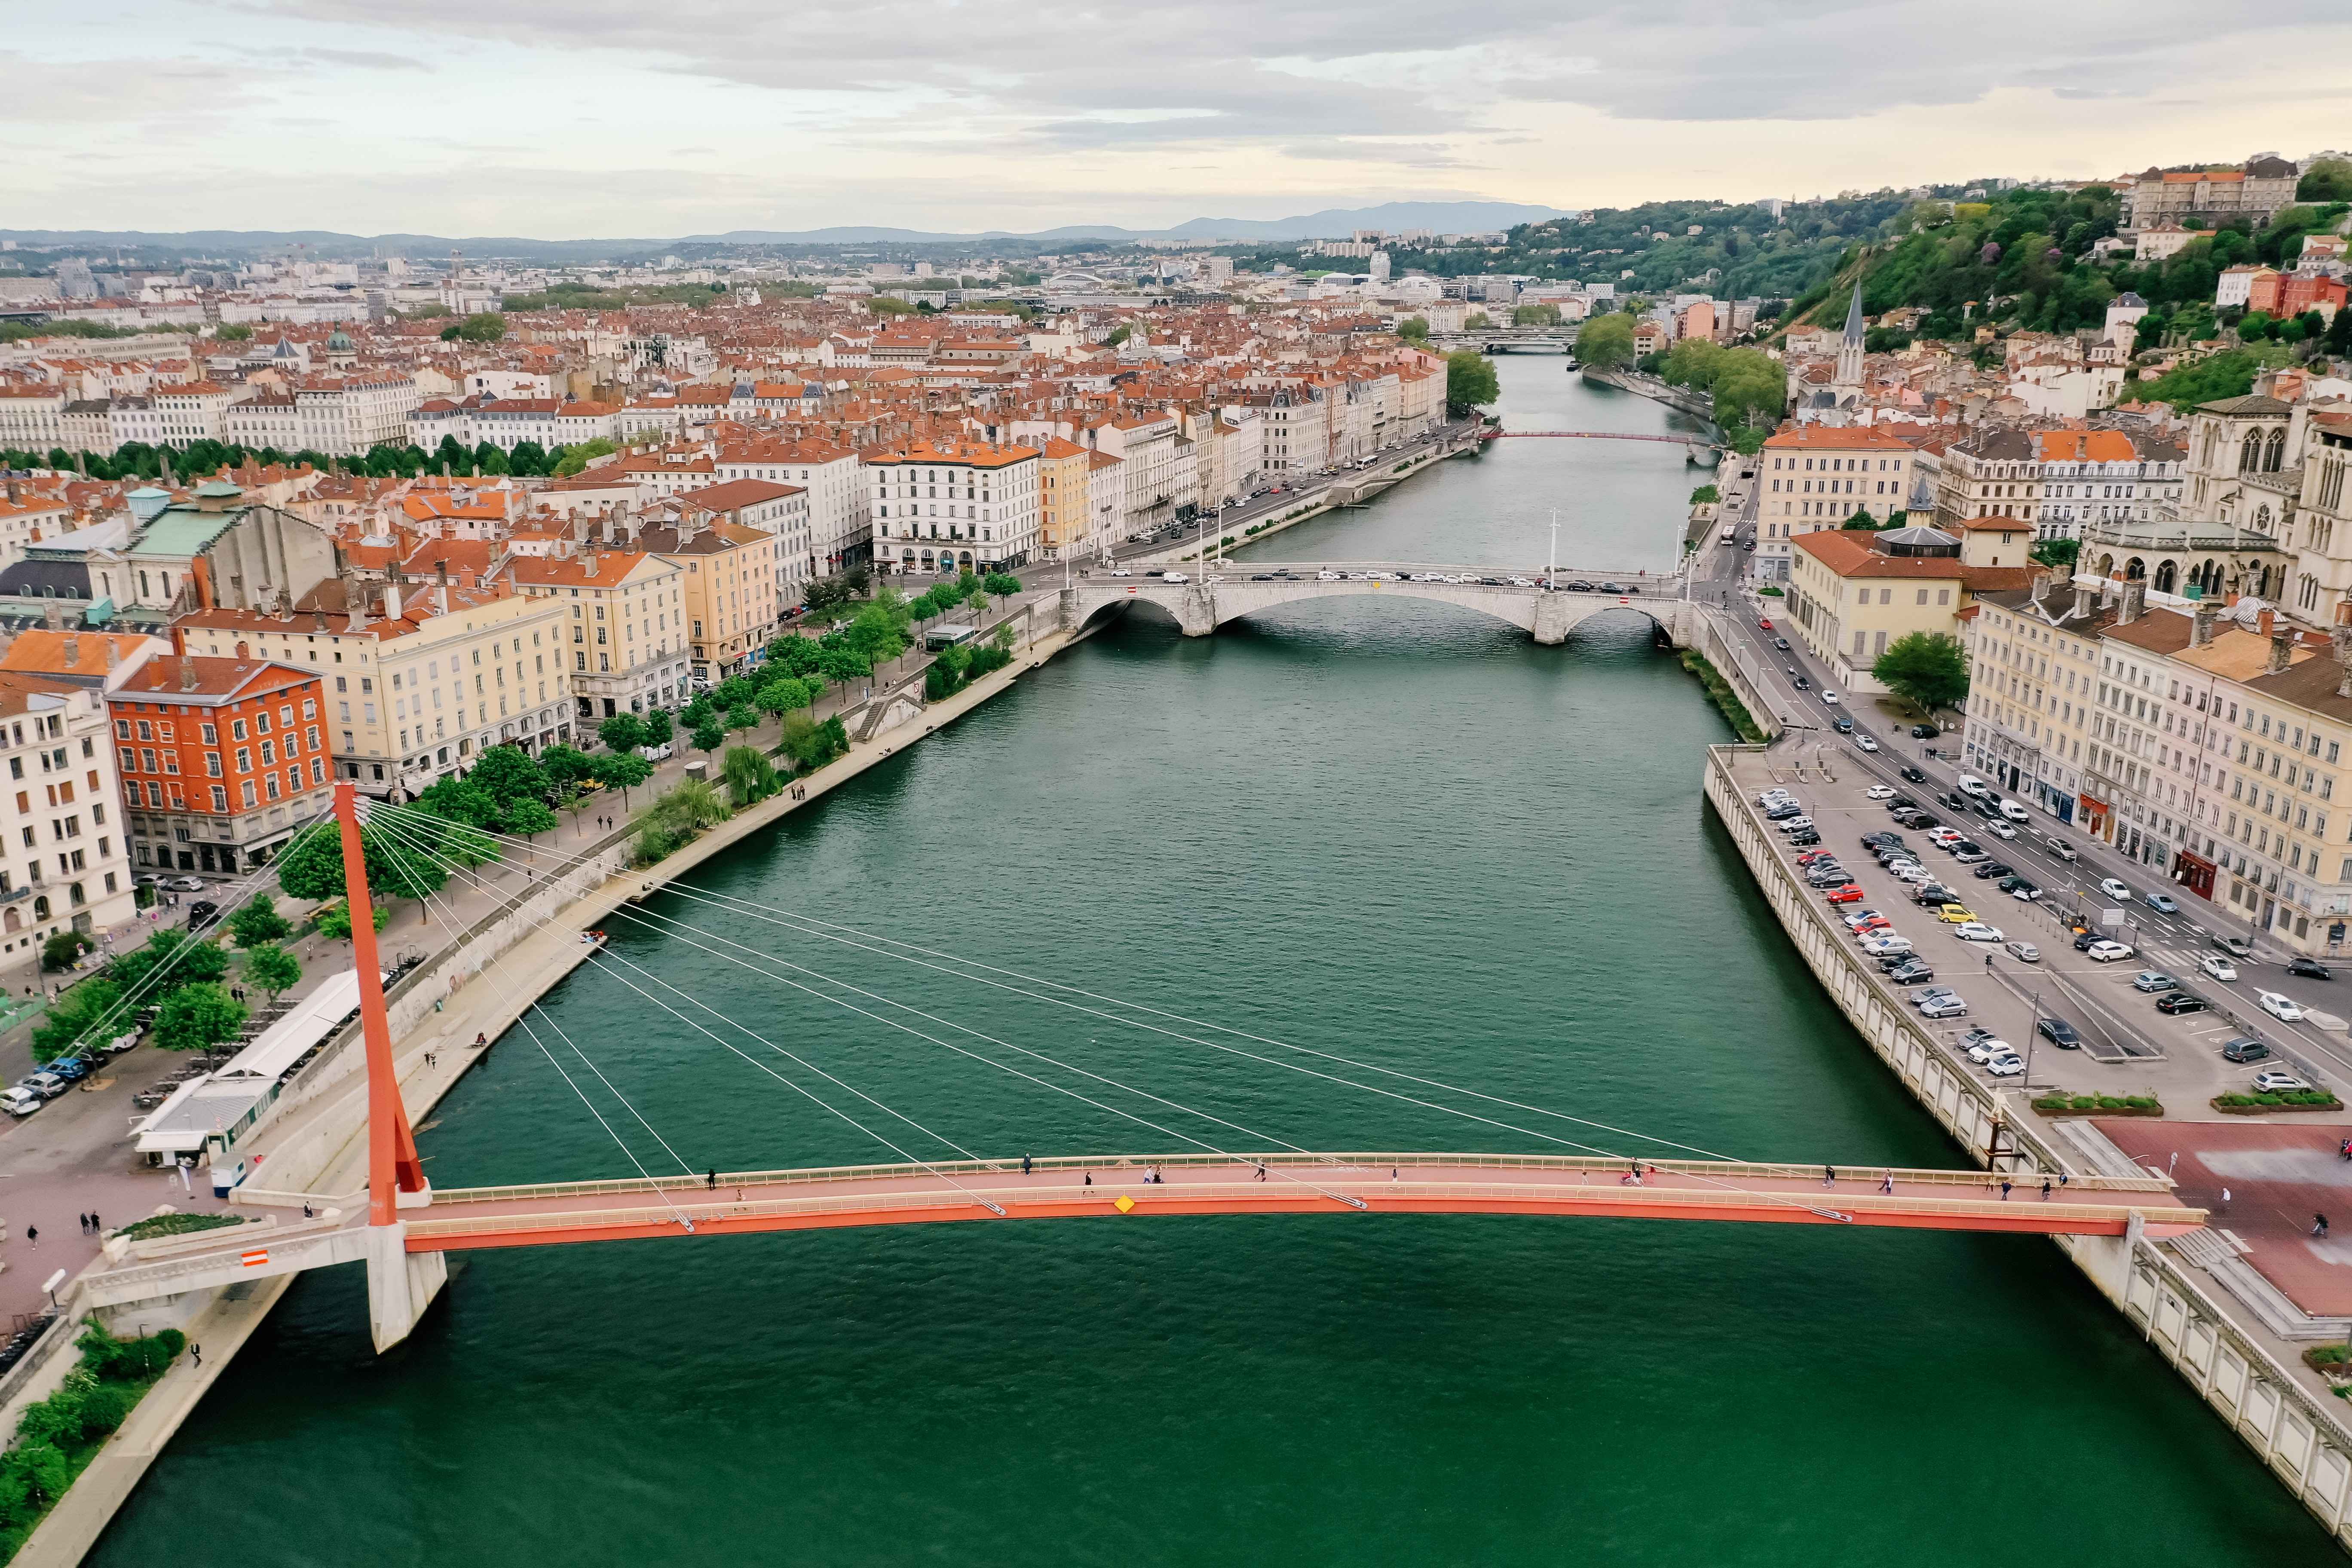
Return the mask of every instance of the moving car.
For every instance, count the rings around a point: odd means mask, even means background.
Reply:
[[[2242,1037],[2228,1041],[2221,1049],[2221,1053],[2226,1060],[2238,1063],[2266,1059],[2271,1056],[2270,1049],[2264,1042],[2249,1037]]]
[[[2041,892],[2039,886],[2022,876],[2009,876],[1996,884],[1999,890],[2022,900],[2031,901],[2038,898]]]
[[[2000,820],[1991,820],[1984,824],[1984,830],[2003,840],[2014,840],[2018,835],[2018,829],[2008,822]]]
[[[2310,1089],[2313,1085],[2293,1073],[2279,1069],[2266,1069],[2256,1074],[2252,1081],[2253,1091],[2259,1093],[2276,1093]]]
[[[1775,637],[1774,642],[1775,648],[1780,651],[1791,651],[1791,646],[1786,637]]]
[[[1840,700],[1838,694],[1832,689],[1824,688],[1821,693],[1821,700],[1826,705],[1836,706]]]
[[[1792,683],[1795,689],[1801,691],[1811,689],[1811,683],[1808,678],[1801,674],[1794,677]]]
[[[2021,941],[2011,941],[2005,944],[2005,949],[2011,956],[2023,963],[2039,963],[2041,955],[2038,947],[2032,943]]]
[[[2095,962],[2103,963],[2111,963],[2133,956],[2134,951],[2129,945],[2111,941],[2099,941],[2092,943],[2085,951],[2086,956]]]
[[[2264,991],[2257,993],[2257,1004],[2263,1010],[2284,1022],[2299,1021],[2305,1014],[2299,1005],[2281,994]]]
[[[2077,852],[2062,840],[2053,837],[2045,842],[2044,852],[2056,859],[2071,864],[2077,862],[2079,858]]]
[[[1996,803],[2002,816],[2014,823],[2023,823],[2030,820],[2030,813],[2027,808],[2015,800],[2004,798]]]
[[[2151,892],[2144,899],[2149,907],[2159,912],[2172,914],[2179,912],[2179,905],[2170,896],[2158,892]]]
[[[1927,776],[1923,771],[1913,765],[1906,764],[1898,769],[1898,774],[1907,782],[1917,784],[1927,783]]]
[[[1760,629],[1769,632],[1774,630],[1773,622],[1768,617],[1760,617],[1758,624]]]
[[[2128,903],[2134,901],[2134,896],[2130,889],[2117,879],[2107,878],[2101,879],[2098,885],[2100,891],[2117,903]]]
[[[1958,776],[1957,786],[1961,794],[1977,797],[1990,797],[1990,790],[1985,781],[1973,774],[1963,773]]]
[[[2150,970],[2139,972],[2130,982],[2135,989],[2143,993],[2154,994],[2177,989],[2180,982],[2162,972]]]
[[[2332,979],[2332,971],[2324,963],[2306,956],[2296,956],[2286,966],[2288,973],[2324,981]]]
[[[2068,1021],[2054,1016],[2044,1016],[2036,1020],[2036,1031],[2061,1049],[2080,1049],[2082,1042],[2078,1031]]]
[[[1910,731],[1911,737],[1920,739],[1930,739],[1939,737],[1941,731],[1934,724],[1927,721],[1913,726]]]
[[[163,886],[170,890],[183,892],[199,892],[204,890],[206,885],[202,879],[192,876],[184,876],[165,881]]]
[[[2235,982],[2239,977],[2238,971],[2227,959],[2215,955],[2209,955],[2200,960],[2200,967],[2210,978],[2223,982]]]
[[[2158,998],[2156,1005],[2158,1012],[2169,1016],[2177,1016],[2210,1010],[2210,1003],[2191,993],[2176,991]]]
[[[1881,749],[1878,742],[1867,734],[1858,734],[1855,738],[1855,743],[1862,752],[1874,753]]]
[[[1849,716],[1842,715],[1833,721],[1832,728],[1841,734],[1851,734],[1854,728],[1854,721]],[[1825,695],[1824,700],[1828,700]]]
[[[2212,945],[2235,958],[2242,960],[2251,956],[2252,951],[2251,943],[2245,939],[2232,935],[2217,935],[2210,939]]]

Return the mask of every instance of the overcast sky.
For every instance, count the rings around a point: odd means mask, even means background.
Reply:
[[[1156,227],[1197,216],[1265,217],[1396,199],[1489,198],[1579,207],[1678,196],[1742,199],[1989,175],[2107,176],[2155,163],[2310,153],[2352,141],[2352,7],[2338,0],[2277,0],[2244,10],[2203,0],[1873,0],[1488,1],[1453,6],[1386,0],[1181,0],[1072,8],[995,0],[873,0],[835,6],[723,0],[667,5],[638,0],[18,0],[0,37],[0,122],[12,148],[0,184],[0,226],[171,230],[217,227],[586,237],[866,224],[959,230],[1102,222]]]

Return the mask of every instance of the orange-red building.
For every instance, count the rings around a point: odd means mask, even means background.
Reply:
[[[330,808],[334,776],[319,673],[265,660],[172,654],[151,657],[125,681],[107,694],[134,865],[142,869],[236,873],[266,863],[297,829]]]

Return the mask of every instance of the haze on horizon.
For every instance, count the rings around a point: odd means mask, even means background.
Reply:
[[[714,0],[683,14],[624,0],[411,0],[394,16],[355,0],[122,0],[76,7],[43,0],[13,18],[0,113],[16,140],[5,206],[7,226],[113,229],[291,228],[581,238],[870,224],[958,232],[1102,222],[1157,228],[1201,216],[1262,218],[1392,200],[1494,199],[1580,207],[1675,197],[1748,199],[1995,175],[2105,178],[2155,163],[2305,154],[2347,142],[2345,100],[2352,89],[2352,6],[2294,0],[2233,15],[2179,0],[1853,4],[1505,0],[1446,10],[1385,0],[1261,7],[1213,0],[1052,17],[999,0],[808,8]]]

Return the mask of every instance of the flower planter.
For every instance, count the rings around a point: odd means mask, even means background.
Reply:
[[[2323,1103],[2224,1104],[2221,1097],[2216,1097],[2210,1102],[2213,1110],[2226,1114],[2258,1115],[2290,1113],[2334,1113],[2345,1110],[2342,1100],[2333,1099]]]
[[[2062,1106],[2033,1103],[2031,1108],[2038,1115],[2047,1118],[2076,1116],[2090,1117],[2149,1117],[2161,1118],[2165,1113],[2162,1106],[2096,1105],[2078,1108],[2071,1104]]]

